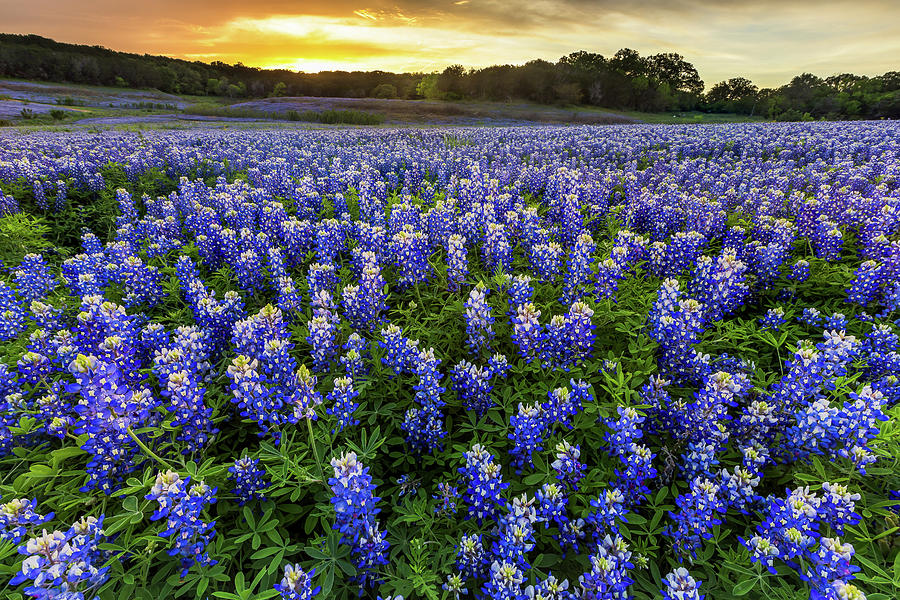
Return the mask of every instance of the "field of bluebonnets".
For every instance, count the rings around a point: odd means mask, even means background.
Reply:
[[[664,127],[354,130],[218,130],[4,134],[0,139],[0,338],[0,537],[0,594],[5,598],[369,598],[612,599],[891,599],[900,595],[900,520],[897,515],[900,382],[900,126],[894,122]]]

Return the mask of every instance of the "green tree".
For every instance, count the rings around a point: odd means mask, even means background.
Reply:
[[[270,97],[282,97],[287,95],[287,86],[283,81],[278,81],[270,94]]]
[[[417,95],[427,99],[438,99],[441,97],[441,93],[437,86],[438,74],[430,74],[423,77],[416,87],[416,93]]]
[[[372,91],[371,96],[375,98],[388,99],[396,98],[398,95],[397,88],[391,84],[383,83],[376,86]]]

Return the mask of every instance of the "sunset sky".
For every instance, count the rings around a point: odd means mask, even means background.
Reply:
[[[631,0],[341,0],[319,1],[259,0],[251,2],[232,0],[158,0],[131,2],[119,0],[0,0],[0,32],[34,33],[66,42],[96,44],[123,51],[169,55],[183,58],[310,71],[337,69],[352,70],[433,71],[454,63],[470,66],[524,62],[535,57],[554,61],[569,52],[583,48],[609,56],[624,46],[646,53],[679,52],[697,67],[707,85],[731,76],[744,76],[763,86],[778,86],[804,70],[826,76],[844,71],[872,75],[900,68],[900,0],[831,1],[827,0]]]

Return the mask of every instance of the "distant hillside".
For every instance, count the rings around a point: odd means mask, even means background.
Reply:
[[[760,89],[746,78],[736,77],[712,85],[708,92],[695,67],[678,53],[663,53],[642,57],[636,50],[621,49],[611,57],[584,51],[573,52],[554,63],[536,59],[521,65],[497,65],[473,70],[454,64],[439,74],[335,71],[312,73],[259,69],[236,64],[194,62],[161,56],[130,54],[95,46],[67,44],[34,35],[0,34],[0,77],[132,88],[152,88],[166,93],[254,98],[289,96],[399,99],[521,101],[550,105],[587,105],[629,111],[660,112],[701,111],[715,113],[734,113],[781,120],[900,118],[900,72],[894,71],[873,78],[845,73],[822,78],[805,72],[778,89]]]
[[[388,85],[413,95],[422,74],[397,74],[380,71],[366,72],[328,72],[309,74],[249,67],[239,64],[231,65],[221,62],[205,63],[161,56],[132,54],[110,50],[103,47],[62,43],[36,35],[0,34],[0,76],[48,81],[137,88],[152,88],[171,93],[195,95],[216,95],[236,97],[263,97],[271,94],[342,97],[367,97],[378,85]],[[280,82],[284,86],[275,90]]]

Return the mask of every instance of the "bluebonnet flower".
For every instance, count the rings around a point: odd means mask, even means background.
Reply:
[[[336,431],[342,431],[346,427],[359,424],[359,420],[353,416],[359,404],[355,402],[355,399],[360,393],[354,389],[352,380],[347,377],[337,377],[334,382],[334,389],[326,398],[328,405],[326,412],[335,416],[337,420],[337,426]]]
[[[37,512],[37,499],[30,500],[19,498],[0,504],[0,539],[17,544],[28,534],[41,525],[51,520],[55,515],[51,512],[46,515],[42,515]]]
[[[596,244],[589,234],[585,233],[578,236],[576,243],[569,254],[567,262],[567,268],[564,279],[564,290],[562,300],[563,304],[570,305],[582,299],[586,292],[585,287],[590,280],[592,275],[591,268],[592,255],[596,248]]]
[[[309,334],[306,339],[311,347],[311,352],[313,363],[313,370],[323,372],[328,370],[333,359],[337,355],[337,350],[335,326],[331,320],[324,316],[319,316],[311,319],[308,324]]]
[[[810,266],[808,261],[801,259],[799,259],[792,265],[789,277],[798,283],[803,283],[810,277]]]
[[[134,388],[123,381],[122,372],[114,365],[101,361],[94,356],[79,355],[68,367],[76,382],[66,386],[67,392],[80,394],[81,399],[75,406],[77,419],[73,429],[75,434],[88,433],[86,441],[80,446],[92,456],[86,468],[87,480],[81,491],[98,488],[109,494],[140,464],[137,458],[140,451],[132,436],[143,437],[145,445],[149,439],[147,434],[135,434],[130,428],[152,427],[160,421],[153,410],[159,404],[148,388]]]
[[[439,504],[435,509],[435,513],[441,516],[449,516],[457,513],[457,508],[458,488],[452,485],[448,482],[438,482],[438,494],[432,495],[432,499],[439,500]]]
[[[380,268],[377,264],[370,264],[361,271],[356,301],[358,306],[351,310],[348,300],[347,290],[354,286],[348,286],[344,291],[344,300],[345,308],[352,314],[351,325],[360,328],[372,330],[385,319],[381,316],[387,309],[387,302],[386,283]]]
[[[0,340],[5,341],[12,340],[18,337],[21,332],[25,331],[26,327],[26,312],[22,306],[13,289],[4,283],[0,281]]]
[[[559,580],[549,572],[547,577],[534,586],[528,586],[525,590],[525,596],[530,600],[576,600],[577,596],[574,592],[569,591],[569,582],[567,579]]]
[[[650,491],[645,482],[656,476],[656,470],[652,465],[652,460],[655,455],[645,446],[636,442],[643,434],[641,426],[647,418],[638,414],[634,408],[619,406],[618,411],[619,419],[607,421],[607,426],[612,430],[604,435],[609,447],[609,452],[620,460],[620,467],[615,470],[618,478],[617,485],[624,495],[627,503],[631,504],[639,502],[642,495]]]
[[[560,387],[552,390],[548,392],[548,399],[542,406],[545,413],[548,425],[558,425],[563,428],[567,429],[571,429],[571,419],[582,411],[584,398],[577,392],[574,393],[565,387]],[[576,387],[576,391],[582,389]],[[573,384],[575,380],[571,380]]]
[[[753,249],[748,259],[753,273],[756,277],[754,289],[760,292],[771,288],[780,275],[782,265],[787,257],[787,247],[779,242],[774,242],[766,244],[753,241],[749,247]]]
[[[167,407],[172,414],[171,426],[181,428],[176,437],[180,441],[186,443],[182,453],[188,453],[203,449],[219,430],[213,426],[212,417],[212,409],[204,403],[204,388],[200,387],[200,368],[193,371],[181,370],[170,374],[165,379],[165,389],[160,393],[169,400]]]
[[[421,485],[421,480],[408,474],[404,474],[397,478],[396,482],[399,488],[399,496],[402,497],[408,494],[415,495],[416,490],[418,490]]]
[[[272,430],[277,441],[279,436],[275,428],[282,423],[281,410],[284,404],[284,398],[277,393],[273,393],[265,384],[265,376],[260,373],[259,361],[240,354],[234,358],[226,370],[227,375],[231,380],[232,402],[238,405],[242,417],[255,420],[260,428],[260,436]]]
[[[684,567],[679,567],[670,573],[664,578],[663,583],[665,587],[661,591],[664,600],[702,600],[705,596],[699,593],[700,582],[697,582]]]
[[[13,273],[13,280],[20,296],[28,302],[45,298],[57,285],[57,280],[50,272],[49,265],[41,254],[29,253],[24,256],[19,266]]]
[[[277,305],[287,319],[292,321],[300,314],[302,301],[300,294],[293,279],[289,277],[282,277],[277,280],[277,288],[278,292]]]
[[[784,317],[784,311],[782,307],[777,307],[768,310],[764,316],[759,319],[761,325],[761,329],[771,329],[777,331],[781,328],[779,327],[788,321]]]
[[[505,503],[501,496],[502,492],[510,485],[502,481],[501,466],[494,462],[494,458],[481,444],[475,444],[471,449],[465,453],[465,467],[459,469],[467,486],[464,498],[467,508],[467,520],[474,517],[479,524],[486,520],[496,519]]]
[[[694,347],[698,342],[704,328],[703,305],[692,299],[684,299],[678,280],[666,279],[659,289],[657,297],[649,316],[650,336],[660,344],[659,365],[665,376],[671,376],[677,381],[700,380],[708,368],[708,361]]]
[[[820,311],[813,307],[808,307],[803,309],[801,317],[798,318],[799,321],[813,327],[817,327],[821,326],[822,318]]]
[[[704,441],[699,442],[689,441],[682,456],[682,462],[679,466],[686,479],[691,480],[701,476],[709,478],[713,477],[712,468],[719,464],[716,456],[718,444],[711,443]]]
[[[166,518],[166,528],[159,533],[159,537],[174,537],[174,547],[168,551],[170,556],[180,557],[183,578],[193,565],[210,566],[217,564],[206,552],[206,548],[215,535],[214,522],[203,521],[202,512],[210,505],[216,502],[216,488],[211,488],[202,481],[189,486],[189,478],[182,480],[177,473],[169,471],[164,473],[160,471],[146,499],[158,502],[158,507],[151,517],[151,521]]]
[[[98,545],[108,541],[102,529],[103,515],[98,518],[91,516],[83,517],[64,532],[59,531],[45,532],[29,540],[17,550],[25,557],[20,570],[9,583],[14,586],[26,582],[32,582],[24,590],[27,595],[36,598],[77,598],[92,597],[109,578],[109,566],[104,566],[108,553],[100,550]]]
[[[861,346],[856,337],[848,334],[844,331],[826,330],[824,334],[824,341],[816,344],[816,348],[821,352],[822,366],[822,372],[825,377],[840,377],[847,374],[847,365],[859,354]]]
[[[691,401],[677,400],[668,407],[666,421],[670,423],[673,435],[680,440],[688,440],[700,446],[711,444],[715,445],[717,450],[723,438],[729,408],[737,405],[737,400],[747,393],[752,387],[747,376],[742,373],[733,374],[726,371],[717,371],[704,378],[702,388],[694,394]]]
[[[480,367],[463,360],[449,371],[453,382],[452,387],[459,397],[467,411],[474,410],[478,417],[482,417],[495,404],[491,398],[493,374],[492,370]]]
[[[518,275],[508,278],[508,287],[507,291],[510,310],[509,315],[514,317],[517,307],[532,302],[534,295],[534,288],[531,283],[531,278],[526,275]]]
[[[674,277],[680,274],[692,264],[697,262],[707,241],[704,235],[698,231],[678,231],[673,235],[666,248],[662,273],[669,277]]]
[[[60,329],[62,325],[62,310],[51,305],[35,300],[30,303],[30,307],[31,317],[40,329],[46,330],[50,332],[54,332]]]
[[[338,360],[344,367],[346,375],[353,380],[358,380],[369,374],[369,362],[371,358],[369,354],[369,345],[367,341],[361,337],[358,333],[354,332],[348,337],[346,342],[341,347],[346,351]]]
[[[447,277],[450,290],[457,290],[464,283],[468,273],[468,260],[466,244],[466,238],[458,234],[451,234],[447,240]]]
[[[518,414],[510,416],[510,424],[512,431],[507,437],[515,443],[510,452],[513,465],[519,473],[526,466],[533,467],[532,454],[543,449],[543,441],[549,433],[548,428],[549,423],[547,414],[540,403],[536,403],[526,406],[519,402]]]
[[[456,569],[466,578],[478,578],[484,575],[488,566],[487,562],[488,556],[484,548],[481,534],[463,534],[457,547]]]
[[[761,480],[760,472],[756,469],[752,470],[745,466],[735,466],[732,473],[725,469],[721,469],[719,473],[720,485],[720,494],[727,507],[736,509],[743,514],[748,514],[749,510],[755,508],[761,500],[760,496],[755,491]]]
[[[663,534],[672,539],[673,549],[678,557],[695,556],[703,541],[712,537],[712,528],[722,522],[721,517],[727,509],[719,497],[719,485],[703,478],[697,478],[691,481],[689,493],[679,495],[675,502],[679,510],[669,513],[672,523],[664,529]]]
[[[158,268],[143,263],[137,256],[132,255],[125,258],[119,268],[115,279],[121,283],[126,293],[123,299],[125,307],[133,307],[143,304],[153,307],[161,301],[165,295],[162,288],[162,276]]]
[[[367,468],[358,461],[355,453],[349,452],[331,460],[335,475],[327,481],[333,493],[331,501],[336,513],[336,522],[333,528],[341,532],[341,542],[350,546],[358,573],[353,579],[362,588],[377,584],[380,580],[375,570],[381,565],[387,564],[387,552],[389,545],[379,527],[377,516],[380,511],[377,505],[380,498],[373,495],[375,488]]]
[[[578,482],[584,477],[586,469],[586,465],[580,461],[580,448],[578,445],[572,446],[568,441],[564,440],[557,444],[556,449],[556,460],[551,463],[551,468],[555,470],[557,478],[568,488],[573,491],[578,491]]]
[[[402,289],[427,280],[433,270],[428,261],[429,256],[428,247],[428,239],[423,232],[413,230],[412,226],[406,225],[402,230],[393,235],[391,245],[391,254],[399,275],[398,282]]]
[[[529,256],[532,271],[536,277],[545,283],[555,284],[557,280],[561,269],[561,260],[563,252],[563,248],[556,242],[534,244],[530,249]]]
[[[346,244],[346,235],[340,222],[336,219],[327,219],[319,222],[315,236],[315,246],[317,259],[321,262],[326,263],[333,262],[345,248]]]
[[[487,223],[485,233],[482,244],[482,255],[485,266],[489,272],[494,272],[500,269],[505,272],[509,271],[512,259],[512,251],[507,234],[503,225],[499,223]]]
[[[590,557],[591,565],[591,570],[579,577],[580,597],[586,600],[601,600],[628,597],[627,591],[633,580],[628,573],[634,566],[631,560],[632,554],[623,538],[606,536],[597,546],[596,553]]]
[[[628,511],[626,505],[626,497],[619,488],[609,488],[595,498],[591,499],[589,503],[591,507],[585,516],[584,523],[587,532],[591,533],[595,543],[599,543],[607,536],[611,534],[617,534],[619,530],[619,522],[628,522],[625,516]]]
[[[822,527],[827,526],[840,535],[845,525],[858,523],[860,517],[855,511],[855,502],[860,498],[859,494],[852,494],[842,485],[825,483],[823,487],[824,494],[820,497],[806,488],[800,488],[790,491],[787,498],[771,497],[767,499],[764,518],[756,529],[757,534],[749,539],[741,538],[741,542],[750,552],[752,562],[761,562],[770,572],[775,573],[774,560],[779,559],[795,570],[810,583],[812,590],[811,598],[833,598],[835,589],[841,587],[858,569],[849,564],[853,554],[852,546],[843,544],[836,538],[828,538],[821,535]]]
[[[490,373],[492,377],[497,378],[505,379],[508,375],[511,367],[506,356],[500,353],[494,353],[488,360],[487,369]]]
[[[595,337],[592,319],[594,312],[588,305],[582,302],[574,302],[570,308],[566,318],[566,336],[569,347],[568,351],[570,355],[569,361],[573,364],[578,365],[590,358]]]
[[[442,409],[445,404],[440,395],[446,390],[440,384],[442,376],[438,369],[441,361],[435,357],[435,352],[432,348],[419,352],[414,368],[419,381],[414,387],[419,406],[408,410],[401,428],[405,433],[407,441],[414,453],[420,454],[437,450],[442,448],[442,441],[446,434],[444,430]]]
[[[320,586],[313,587],[312,579],[315,573],[315,569],[312,569],[308,572],[304,571],[299,564],[285,566],[284,575],[280,583],[274,585],[274,589],[278,591],[282,600],[309,600],[318,594],[320,590]]]
[[[479,283],[476,287],[472,289],[465,304],[465,314],[467,341],[470,351],[477,356],[483,353],[490,353],[491,342],[494,336],[492,327],[494,320],[486,300],[487,290],[483,284]]]
[[[402,335],[400,328],[393,324],[391,324],[381,330],[382,341],[378,344],[385,349],[385,355],[381,360],[383,364],[397,374],[413,372],[415,360],[419,353],[417,340],[412,340]]]
[[[816,257],[832,262],[839,260],[843,247],[843,234],[835,222],[827,220],[823,215],[810,238]]]
[[[527,512],[522,513],[515,504],[507,505],[505,513],[500,517],[496,534],[497,539],[492,543],[492,556],[496,562],[515,564],[524,571],[530,568],[526,555],[535,547],[533,510],[528,503]],[[537,520],[542,517],[536,515]]]
[[[517,305],[515,315],[512,319],[513,329],[512,337],[518,348],[519,354],[527,363],[531,363],[538,357],[544,337],[540,320],[541,312],[531,303]]]
[[[513,562],[501,562],[495,561],[491,564],[488,580],[482,588],[483,593],[492,600],[525,600],[522,585],[524,581],[524,572]]]
[[[234,484],[233,493],[237,496],[239,505],[242,506],[252,500],[266,500],[264,492],[272,483],[267,480],[265,470],[259,467],[260,460],[245,456],[237,460],[228,468],[229,478]]]
[[[847,330],[848,320],[844,314],[840,313],[833,313],[831,316],[826,318],[824,323],[824,327],[826,330],[841,331]]]
[[[592,319],[594,312],[587,304],[579,301],[572,304],[567,314],[554,316],[546,327],[541,343],[542,348],[541,357],[545,367],[567,370],[572,366],[580,364],[591,356],[595,337]]]
[[[20,212],[19,202],[14,197],[6,194],[0,191],[0,217],[4,217],[10,215],[15,214]]]
[[[564,489],[555,483],[545,483],[535,494],[535,500],[538,506],[537,511],[538,520],[545,522],[545,528],[555,524],[561,531],[568,520],[567,509],[568,500],[565,494]]]
[[[262,265],[262,261],[259,255],[255,249],[251,248],[239,253],[234,261],[232,261],[232,266],[238,281],[238,286],[243,290],[249,292],[255,292],[262,289],[264,285],[264,278]]]
[[[467,594],[468,591],[465,587],[465,582],[461,574],[457,573],[447,575],[447,581],[442,585],[442,589],[448,592],[454,600],[459,600],[460,596]]]
[[[626,275],[621,264],[613,258],[608,258],[600,262],[598,268],[596,290],[596,297],[609,299],[615,302],[618,289],[619,281],[624,280]]]
[[[322,403],[322,399],[321,395],[315,388],[317,384],[317,378],[309,372],[305,365],[301,365],[296,371],[292,380],[291,388],[294,390],[288,401],[288,406],[293,409],[292,422],[296,422],[301,419],[310,420],[316,420],[317,416],[315,411],[316,407]]]
[[[327,291],[329,294],[334,292],[335,287],[339,280],[335,265],[329,261],[322,263],[312,263],[307,274],[307,284],[311,298],[316,296],[323,291]]]

